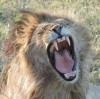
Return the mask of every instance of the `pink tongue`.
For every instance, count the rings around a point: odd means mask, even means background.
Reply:
[[[56,51],[54,52],[55,58],[55,66],[58,71],[62,73],[68,73],[72,72],[72,67],[73,69],[74,62],[71,56],[68,52],[67,50],[63,50],[61,55],[60,53]]]

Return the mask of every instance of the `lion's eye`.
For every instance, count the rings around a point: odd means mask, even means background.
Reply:
[[[43,32],[42,31],[37,34],[42,34]]]
[[[49,25],[44,25],[46,26],[42,26],[38,28],[39,32],[38,30],[38,34],[44,34],[46,30],[47,30]]]

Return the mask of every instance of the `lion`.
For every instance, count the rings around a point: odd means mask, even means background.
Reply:
[[[6,41],[5,46],[5,51],[4,49],[5,54],[8,57],[12,56],[7,63],[7,65],[3,68],[0,79],[0,99],[99,99],[100,97],[99,93],[100,89],[100,88],[90,84],[89,79],[89,75],[88,68],[89,62],[88,62],[90,47],[90,42],[91,40],[89,34],[90,31],[85,28],[80,22],[78,22],[71,18],[67,17],[68,16],[63,13],[53,12],[52,13],[48,12],[40,12],[24,10],[25,11],[21,11],[22,15],[22,17],[19,21],[15,22]]]

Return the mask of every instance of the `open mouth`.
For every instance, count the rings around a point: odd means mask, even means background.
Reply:
[[[73,81],[76,77],[76,71],[77,73],[76,68],[76,59],[75,55],[74,44],[73,40],[71,36],[64,36],[60,38],[58,38],[56,39],[51,42],[48,46],[47,51],[50,62],[52,65],[52,66],[56,71],[64,80],[69,81]]]

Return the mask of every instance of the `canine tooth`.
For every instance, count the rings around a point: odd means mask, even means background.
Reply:
[[[69,37],[66,37],[67,43],[68,41],[69,47],[71,45],[70,42]]]
[[[65,40],[65,37],[60,38],[62,39],[57,39],[58,42],[61,42]]]
[[[54,44],[57,51],[58,51],[58,46],[56,41],[55,40]]]
[[[67,78],[68,78],[70,77],[66,74],[63,75]]]

